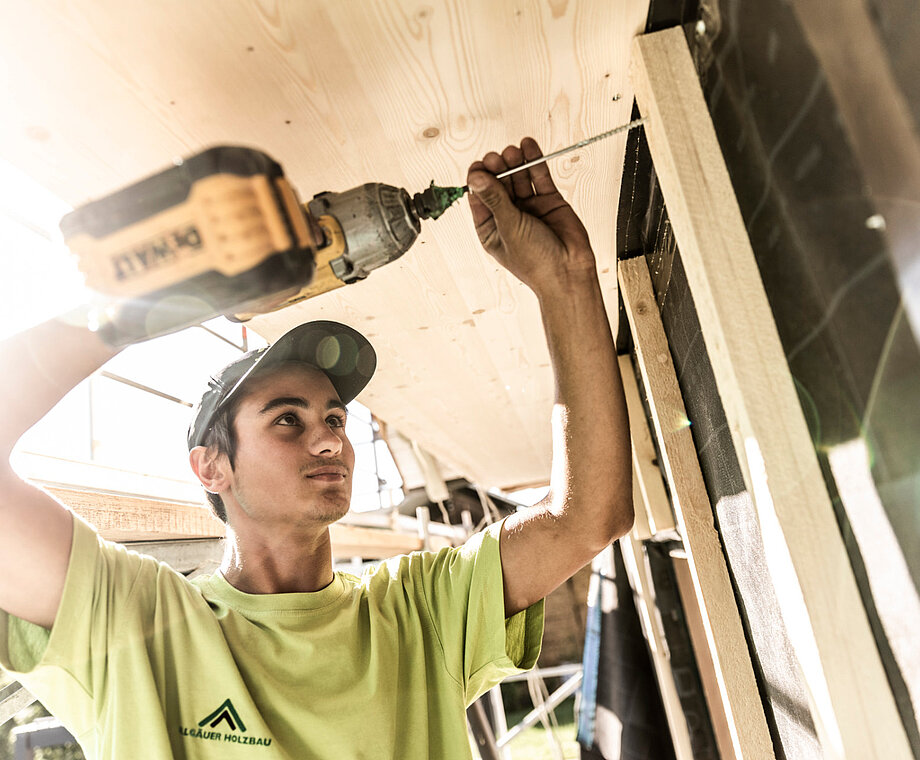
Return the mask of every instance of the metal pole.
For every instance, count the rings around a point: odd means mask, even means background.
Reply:
[[[544,704],[528,713],[523,719],[506,734],[500,737],[496,743],[498,747],[503,747],[517,737],[526,729],[534,725],[547,714],[578,689],[582,680],[582,673],[578,673],[570,678],[551,694]]]

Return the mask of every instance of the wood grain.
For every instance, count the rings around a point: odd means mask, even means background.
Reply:
[[[634,49],[632,76],[640,109],[647,118],[646,133],[656,172],[679,247],[718,388],[746,484],[759,513],[770,564],[770,574],[809,694],[811,709],[822,746],[828,757],[866,758],[910,758],[910,751],[862,604],[731,185],[682,30],[677,28],[639,38]]]
[[[734,755],[749,758],[775,758],[764,715],[741,620],[695,449],[667,340],[657,307],[646,261],[642,257],[623,261],[619,265],[620,286],[636,350],[636,357],[647,395],[663,470],[668,484],[678,528],[687,552],[700,617],[705,622],[708,650],[720,679],[721,707],[729,722]]]
[[[471,162],[530,133],[549,151],[628,121],[632,95],[627,75],[630,40],[644,25],[648,0],[592,0],[496,2],[485,0],[350,0],[271,3],[260,0],[138,3],[35,1],[16,7],[16,22],[0,28],[0,74],[4,87],[4,119],[0,121],[0,153],[72,204],[101,195],[168,165],[171,159],[216,143],[239,143],[261,148],[280,161],[303,197],[377,180],[419,191],[433,179],[442,184],[461,183]],[[480,250],[464,202],[426,228],[412,252],[362,282],[251,323],[269,340],[301,321],[316,318],[340,319],[368,332],[381,357],[377,376],[361,398],[381,419],[423,445],[447,465],[488,486],[544,482],[550,477],[552,378],[535,297]],[[626,137],[618,136],[556,161],[551,170],[590,230],[606,292],[615,293],[614,214]]]

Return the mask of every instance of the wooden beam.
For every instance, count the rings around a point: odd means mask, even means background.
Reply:
[[[330,526],[330,534],[333,546],[333,554],[335,558],[342,559],[359,556],[366,559],[383,559],[401,554],[422,550],[422,539],[417,536],[377,529],[354,527],[337,523]],[[445,537],[429,535],[429,543],[431,551],[436,551],[445,546],[450,546],[449,540]]]
[[[177,571],[190,578],[205,573],[213,572],[219,566],[223,556],[224,544],[223,539],[215,538],[211,539],[190,539],[147,541],[126,543],[126,547],[141,554],[151,556],[169,565]]]
[[[706,638],[705,627],[697,601],[688,559],[686,555],[678,556],[673,553],[671,555],[678,590],[683,606],[688,628],[713,729],[721,760],[742,760],[733,750],[729,722],[722,705],[719,693],[718,676]]]
[[[4,725],[7,721],[11,719],[24,709],[36,701],[35,697],[17,682],[11,682],[0,689],[0,726]]]
[[[627,404],[631,436],[631,448],[633,469],[634,503],[636,519],[632,533],[637,539],[644,540],[662,532],[675,529],[676,523],[663,483],[653,442],[635,378],[632,364],[628,356],[619,356],[618,360]]]
[[[96,528],[103,538],[119,542],[177,539],[208,538],[219,538],[224,536],[224,526],[205,505],[171,502],[112,493],[103,493],[95,491],[46,487],[46,491]]]
[[[95,527],[103,538],[120,542],[155,541],[185,539],[219,538],[224,536],[224,525],[203,505],[173,503],[118,494],[55,488],[46,488],[49,493]],[[422,549],[422,540],[415,535],[380,529],[356,527],[337,523],[330,526],[333,556],[344,559],[359,557],[366,559],[381,559]],[[430,541],[433,552],[451,543],[446,537],[432,535]]]
[[[774,584],[793,647],[808,688],[811,709],[822,745],[829,757],[866,758],[912,758],[905,735],[868,622],[786,361],[734,193],[682,30],[675,28],[636,38],[631,73],[640,110],[649,119],[644,130],[697,310],[702,331],[746,485],[760,516]]]
[[[728,718],[734,755],[750,759],[775,757],[748,651],[747,642],[699,464],[668,344],[655,299],[645,258],[638,258],[619,262],[620,289],[635,343],[637,361],[646,390],[663,468],[670,492],[678,529],[683,539],[692,573],[697,605],[705,625],[708,647],[718,675],[722,709]]]

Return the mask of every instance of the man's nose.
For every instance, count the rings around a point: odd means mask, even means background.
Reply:
[[[322,423],[314,425],[310,432],[309,445],[310,453],[314,455],[339,455],[342,451],[344,443],[341,437],[323,421]]]

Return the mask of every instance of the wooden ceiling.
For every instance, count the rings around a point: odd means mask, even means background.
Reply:
[[[188,0],[65,2],[22,2],[0,30],[0,74],[3,84],[0,154],[74,206],[166,167],[173,158],[216,144],[244,144],[262,149],[280,161],[305,200],[323,190],[344,190],[370,180],[421,190],[430,183],[462,184],[469,162],[530,134],[550,151],[628,121],[633,97],[627,75],[631,38],[643,29],[648,0],[274,0]],[[369,279],[253,321],[253,328],[270,340],[297,323],[315,318],[340,319],[365,332],[380,355],[377,375],[360,399],[382,419],[456,470],[486,486],[508,487],[549,481],[551,450],[549,420],[554,385],[535,297],[478,248],[465,200],[436,222],[427,222],[418,243],[404,258],[373,273]],[[625,142],[621,135],[558,159],[551,166],[560,188],[582,216],[591,235],[610,316],[616,317],[615,216]]]

